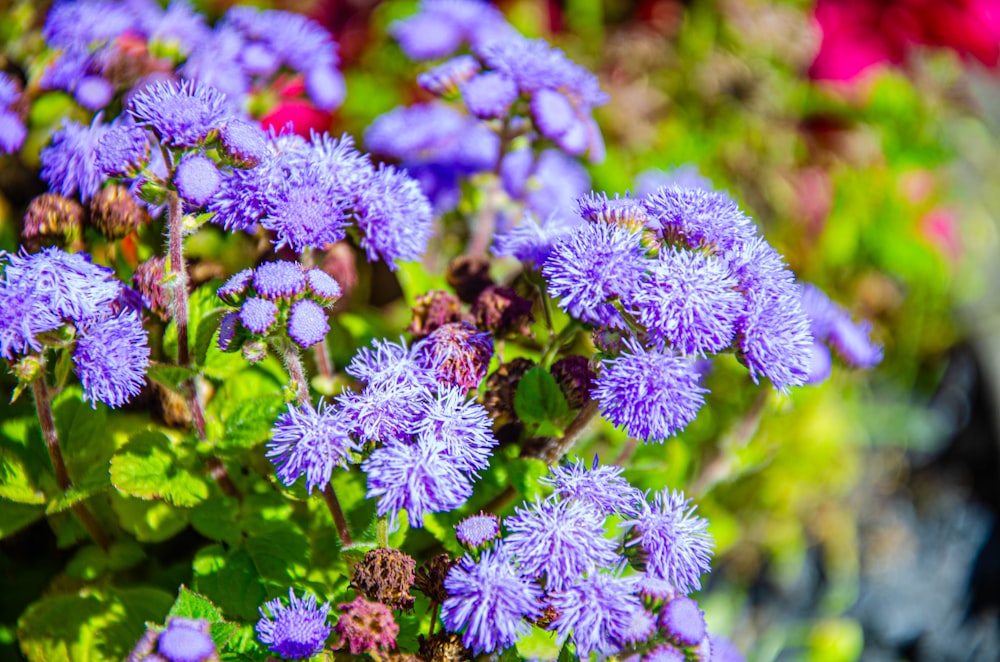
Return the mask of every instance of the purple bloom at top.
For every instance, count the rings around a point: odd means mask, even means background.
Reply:
[[[658,232],[668,242],[680,241],[690,248],[711,247],[717,250],[726,250],[755,236],[755,229],[751,220],[727,194],[695,188],[682,188],[675,186],[667,186],[659,189],[644,200],[650,219],[650,227]]]
[[[407,382],[384,381],[370,384],[359,392],[347,390],[337,398],[341,413],[350,432],[361,440],[381,444],[396,442],[410,443],[424,407],[424,400],[427,396],[426,387]]]
[[[396,21],[389,26],[389,33],[398,41],[405,54],[413,60],[421,60],[445,57],[451,54],[467,41],[474,51],[498,40],[514,36],[516,32],[507,22],[499,10],[485,0],[421,0],[419,13],[406,19]]]
[[[706,636],[706,626],[704,614],[693,599],[685,596],[681,596],[673,599],[664,606],[660,615],[660,625],[667,635],[676,643],[683,646],[695,646]]]
[[[456,536],[461,543],[473,549],[477,548],[493,540],[499,536],[500,532],[499,518],[491,513],[471,516],[461,521],[455,528]]]
[[[274,231],[277,236],[276,247],[287,245],[297,252],[302,252],[310,248],[318,248],[341,241],[346,235],[346,206],[344,201],[325,180],[317,167],[307,169],[306,181],[299,185],[287,187],[274,202],[269,214],[261,222],[266,229]]]
[[[441,617],[447,630],[455,632],[463,631],[463,644],[477,653],[487,653],[512,646],[531,630],[525,618],[534,619],[541,615],[540,603],[543,596],[541,588],[533,581],[520,574],[513,564],[510,553],[501,542],[492,549],[483,551],[478,561],[466,554],[449,572],[444,583],[449,597],[442,603]]]
[[[593,324],[622,326],[620,316],[608,301],[617,297],[628,300],[639,283],[647,266],[644,249],[641,244],[641,235],[617,226],[601,224],[589,224],[581,227],[571,236],[555,246],[543,268],[551,297],[560,297],[559,306],[579,320]]]
[[[338,411],[332,406],[320,401],[316,409],[288,404],[288,411],[279,416],[272,429],[272,439],[268,443],[266,456],[274,463],[277,475],[284,485],[291,486],[300,476],[305,475],[307,489],[310,494],[315,487],[323,491],[329,483],[334,467],[347,467],[351,460],[351,453],[360,450],[359,445],[349,436]]]
[[[347,367],[346,372],[353,377],[369,385],[398,384],[416,385],[427,387],[436,384],[435,374],[417,359],[418,347],[408,348],[401,337],[399,342],[395,343],[384,339],[374,339],[371,344],[371,348],[364,347],[359,349]]]
[[[209,623],[205,620],[174,617],[169,620],[166,630],[159,634],[157,642],[157,652],[170,662],[205,662],[217,656],[215,644],[209,633]]]
[[[362,232],[361,243],[370,262],[381,258],[392,271],[397,268],[396,261],[406,261],[418,259],[426,250],[432,230],[433,216],[430,204],[416,181],[405,173],[390,166],[380,167],[360,192],[355,211],[357,225]]]
[[[288,329],[289,336],[301,347],[305,349],[323,341],[330,329],[326,313],[319,304],[311,300],[301,300],[293,303],[290,310]]]
[[[614,424],[623,427],[629,435],[643,441],[661,443],[668,437],[677,433],[693,421],[704,402],[705,389],[699,385],[699,375],[688,360],[669,351],[648,350],[632,338],[625,340],[626,351],[615,359],[605,360],[591,397],[600,402],[600,412]]]
[[[378,498],[377,511],[380,516],[389,515],[393,522],[399,511],[406,509],[411,526],[422,527],[425,514],[453,510],[463,505],[472,494],[472,485],[467,474],[445,453],[443,445],[423,436],[414,443],[396,442],[381,446],[372,451],[361,467],[367,476],[367,498]]]
[[[221,181],[221,175],[213,160],[199,153],[185,156],[180,162],[175,172],[174,183],[180,196],[186,201],[194,206],[201,207],[205,206],[219,189]]]
[[[473,400],[467,400],[464,389],[442,387],[437,396],[425,398],[415,430],[415,434],[439,442],[448,456],[456,462],[463,471],[474,472],[486,469],[493,449],[498,443],[492,433],[492,422],[485,408]]]
[[[617,565],[622,558],[616,553],[617,543],[605,536],[603,514],[588,503],[574,500],[565,501],[549,499],[515,508],[515,515],[504,520],[509,533],[505,540],[508,551],[517,561],[521,573],[529,577],[544,577],[547,590],[560,590],[572,584],[584,573],[592,573],[599,568],[609,568]]]
[[[327,623],[330,606],[328,602],[318,607],[315,595],[311,593],[300,598],[295,595],[293,589],[289,587],[289,603],[286,607],[283,599],[279,598],[266,602],[260,609],[261,618],[255,627],[259,640],[273,652],[284,658],[293,659],[309,658],[317,654],[323,649],[332,629]]]
[[[133,94],[128,103],[128,111],[138,124],[152,129],[164,144],[176,147],[193,147],[202,143],[212,132],[220,130],[228,119],[230,113],[225,95],[214,88],[200,83],[185,80],[178,83],[167,81],[156,82],[141,89]]]
[[[41,150],[40,159],[42,167],[40,177],[49,184],[49,189],[67,197],[71,197],[77,194],[84,203],[97,194],[106,178],[97,165],[98,147],[103,136],[110,130],[111,126],[101,124],[101,115],[97,114],[90,126],[64,119],[60,129],[53,133],[50,144]]]
[[[84,389],[84,399],[91,401],[95,407],[98,400],[113,408],[121,406],[138,394],[145,382],[145,374],[149,361],[149,350],[147,334],[137,313],[133,311],[123,311],[116,315],[109,316],[99,321],[80,325],[80,333],[73,356],[76,372]]]
[[[599,465],[596,454],[592,467],[587,467],[582,458],[570,463],[550,467],[550,475],[541,477],[540,482],[553,486],[555,495],[564,500],[576,500],[589,504],[606,516],[615,513],[630,515],[636,514],[643,499],[642,491],[632,486],[622,475],[623,468],[613,465]]]
[[[645,561],[646,573],[651,577],[668,581],[681,593],[685,594],[701,588],[700,575],[710,570],[713,541],[707,531],[708,521],[694,514],[697,507],[681,492],[676,490],[671,492],[665,489],[656,493],[652,505],[647,504],[635,519],[625,521],[620,525],[630,529],[625,546],[638,546],[641,558]]]
[[[113,126],[104,133],[98,142],[96,152],[97,166],[105,174],[111,176],[130,176],[135,174],[148,163],[150,156],[149,140],[145,130],[138,126],[121,124]]]
[[[577,655],[582,659],[588,658],[593,651],[605,656],[614,653],[623,648],[622,636],[627,630],[638,612],[643,611],[642,603],[636,594],[637,586],[635,576],[621,577],[621,568],[609,573],[592,573],[560,591],[551,594],[549,603],[559,615],[550,627],[557,631],[557,641],[561,644],[569,638],[575,643]]]
[[[306,288],[306,281],[299,263],[282,260],[261,263],[253,271],[253,285],[256,292],[260,295],[273,300],[284,299],[289,299],[301,293]]]
[[[55,48],[66,49],[76,47],[85,48],[97,43],[110,41],[135,26],[137,17],[130,4],[106,0],[82,0],[75,2],[67,1],[55,2],[47,14],[42,34],[48,45]]]
[[[684,354],[708,354],[720,352],[728,347],[734,339],[736,323],[744,309],[744,297],[736,290],[737,282],[730,274],[724,262],[714,257],[682,249],[661,250],[658,260],[649,262],[649,270],[629,302],[636,312],[638,320],[647,330],[651,341],[666,344]]]

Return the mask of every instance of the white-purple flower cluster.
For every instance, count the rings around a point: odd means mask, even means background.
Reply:
[[[137,395],[144,383],[150,349],[134,294],[116,279],[110,269],[92,264],[85,254],[70,254],[56,248],[49,248],[34,254],[0,254],[3,270],[0,286],[0,356],[11,362],[24,355],[41,353],[47,346],[46,334],[70,330],[75,343],[73,362],[84,391],[84,398],[94,405],[100,401],[112,407],[119,407]]]
[[[697,621],[702,612],[685,594],[700,588],[700,575],[710,569],[712,542],[706,531],[707,521],[695,515],[693,506],[680,492],[657,492],[651,502],[621,476],[621,467],[597,465],[596,459],[590,468],[580,461],[555,467],[544,481],[554,487],[554,495],[515,508],[515,515],[502,522],[508,534],[500,539],[484,535],[449,573],[444,583],[449,597],[442,604],[442,619],[449,630],[463,633],[463,644],[478,654],[514,646],[528,631],[530,621],[555,631],[560,645],[569,640],[582,660],[594,653],[611,656],[638,644],[648,649],[657,644],[691,651],[697,660],[708,644],[703,617],[699,629]],[[629,530],[623,540],[618,532],[623,528]]]
[[[369,348],[361,348],[346,370],[363,385],[359,391],[347,390],[331,405],[312,410],[291,405],[274,426],[268,453],[284,485],[291,485],[304,474],[308,489],[327,487],[334,466],[345,466],[357,452],[364,458],[361,467],[368,479],[368,497],[378,499],[377,512],[394,520],[400,510],[406,510],[411,524],[420,527],[427,513],[449,511],[462,506],[472,494],[473,482],[488,465],[496,442],[488,412],[466,394],[481,380],[492,353],[492,340],[486,333],[463,336],[453,332],[444,336],[432,334],[413,346],[376,339]],[[434,345],[448,345],[448,352],[434,352]],[[466,377],[470,374],[480,375],[472,387]],[[482,353],[487,342],[489,354]]]
[[[726,351],[734,351],[756,383],[763,375],[781,392],[804,383],[808,377],[812,343],[809,321],[801,302],[801,288],[779,254],[756,231],[754,224],[726,193],[668,185],[644,198],[612,198],[597,193],[579,200],[580,215],[587,221],[554,245],[542,268],[551,295],[560,299],[559,305],[575,318],[621,338],[601,347],[605,354],[593,394],[605,416],[637,439],[659,442],[683,429],[695,418],[705,398],[695,360]]]

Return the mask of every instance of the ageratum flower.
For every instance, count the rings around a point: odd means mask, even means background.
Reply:
[[[592,466],[588,468],[581,458],[574,462],[550,467],[550,475],[541,477],[540,482],[553,486],[555,495],[564,500],[574,500],[589,504],[605,516],[615,513],[630,515],[635,515],[643,498],[642,492],[633,486],[622,476],[623,468],[613,465],[599,466],[596,454]]]
[[[693,421],[704,402],[705,389],[699,385],[699,375],[688,360],[669,351],[646,350],[636,339],[629,338],[624,341],[626,351],[614,359],[602,361],[602,368],[592,395],[600,404],[600,412],[614,424],[625,428],[629,435],[648,443],[652,441],[659,443],[681,430]]]
[[[291,299],[305,290],[306,281],[299,263],[282,260],[261,263],[253,271],[253,285],[257,294],[272,300]]]
[[[290,311],[288,326],[288,334],[300,347],[307,348],[323,341],[330,329],[326,313],[320,305],[311,300],[300,300],[292,304]]]
[[[481,64],[472,55],[461,55],[450,59],[439,65],[425,72],[418,74],[416,80],[418,85],[429,92],[441,97],[454,95],[458,93],[460,85],[468,81],[481,71]]]
[[[381,258],[392,271],[398,268],[396,262],[414,260],[420,257],[425,251],[432,231],[433,215],[430,204],[415,179],[391,166],[381,166],[361,190],[355,207],[356,221],[361,233],[361,246],[365,249],[368,260],[373,261]]]
[[[736,290],[737,282],[729,273],[724,262],[704,254],[681,249],[660,252],[659,259],[650,262],[650,268],[630,302],[636,311],[638,320],[647,330],[651,341],[668,345],[681,353],[689,355],[698,354],[703,356],[725,350],[734,340],[736,323],[743,311],[744,297]]]
[[[492,119],[505,117],[512,105],[518,99],[518,88],[512,79],[501,73],[495,72],[485,72],[460,85],[461,93],[467,107],[472,114],[481,119]]]
[[[607,193],[592,193],[576,200],[581,217],[593,223],[604,223],[621,226],[634,232],[643,230],[648,223],[648,215],[641,199],[633,198],[626,194],[623,198],[617,195],[613,198],[608,198]]]
[[[149,361],[149,350],[147,334],[137,313],[128,310],[98,321],[81,325],[80,332],[73,355],[75,369],[83,387],[85,400],[89,400],[95,408],[98,399],[113,408],[121,406],[138,394],[145,382],[145,374]]]
[[[59,53],[44,69],[38,81],[39,87],[48,90],[61,90],[71,93],[79,104],[89,110],[97,110],[107,105],[114,95],[114,89],[110,82],[100,75],[101,63],[95,55],[88,48],[74,47]]]
[[[455,322],[442,325],[416,345],[418,361],[426,368],[434,371],[439,382],[446,386],[459,386],[466,389],[476,388],[485,377],[494,349],[493,337],[487,332],[482,332],[468,322]]]
[[[206,620],[177,617],[172,617],[167,625],[166,630],[159,634],[157,641],[157,652],[170,662],[207,662],[212,659],[217,659],[217,653],[215,644],[209,633],[209,624]]]
[[[498,537],[500,533],[500,521],[496,515],[483,513],[468,517],[461,521],[455,528],[456,536],[459,541],[468,548],[474,549],[484,545]]]
[[[640,282],[648,261],[641,243],[641,235],[617,226],[601,224],[589,224],[583,226],[567,239],[555,246],[541,271],[547,280],[550,295],[560,298],[559,306],[581,321],[599,325],[623,326],[622,318],[608,301],[618,297],[629,301]]]
[[[643,662],[684,662],[688,659],[684,651],[669,643],[665,643],[653,649],[643,657]],[[717,660],[713,650],[712,661]]]
[[[515,35],[515,31],[496,7],[482,0],[421,0],[419,13],[406,19],[396,21],[389,26],[389,32],[399,43],[404,53],[414,61],[447,57],[467,41],[474,51],[490,43]]]
[[[705,636],[707,632],[704,614],[693,599],[685,596],[681,596],[669,601],[662,609],[660,616],[660,627],[675,643],[681,646],[693,646],[698,644]]]
[[[128,111],[139,125],[152,129],[163,143],[175,147],[194,147],[206,140],[210,134],[219,130],[228,120],[230,113],[225,95],[212,87],[191,81],[160,81],[144,87],[133,95],[127,105]]]
[[[345,467],[351,462],[351,453],[359,450],[359,445],[349,436],[342,417],[336,409],[321,400],[317,407],[288,405],[288,411],[279,416],[272,429],[272,440],[268,442],[266,455],[275,466],[277,475],[284,485],[291,486],[300,476],[305,475],[307,491],[311,494],[314,487],[323,490],[328,486],[334,467]]]
[[[101,172],[109,176],[128,176],[136,174],[149,161],[150,155],[149,140],[145,130],[140,127],[132,125],[117,125],[112,127],[101,136],[96,149],[97,165]]]
[[[759,383],[759,374],[768,377],[778,392],[787,393],[789,387],[802,385],[808,377],[811,360],[813,340],[809,328],[809,320],[802,308],[798,288],[794,284],[788,288],[765,288],[748,292],[746,312],[737,327],[738,332],[740,357],[747,366],[755,383]]]
[[[617,652],[622,646],[621,636],[629,627],[637,612],[643,611],[642,603],[636,594],[637,586],[635,576],[622,577],[621,566],[611,572],[594,572],[561,590],[550,594],[550,604],[559,615],[550,627],[557,631],[557,640],[560,646],[571,636],[581,659],[589,657],[592,652],[607,655]]]
[[[316,596],[310,593],[299,599],[294,593],[293,589],[289,587],[289,603],[287,607],[281,598],[276,598],[264,604],[259,610],[261,617],[255,628],[261,642],[268,646],[271,651],[286,659],[303,659],[319,654],[333,629],[326,624],[331,604],[325,603],[317,608]]]
[[[27,134],[26,129],[20,117],[12,108],[20,96],[20,86],[9,76],[0,71],[0,154],[12,153],[20,149]]]
[[[679,240],[689,248],[710,247],[719,250],[726,250],[754,237],[755,231],[752,221],[726,193],[694,188],[682,188],[673,185],[660,188],[644,201],[651,220],[650,227],[658,231],[664,240],[671,242]]]
[[[487,468],[492,449],[498,444],[492,433],[492,422],[485,408],[473,400],[468,400],[463,389],[442,387],[436,396],[422,398],[419,416],[414,432],[418,437],[430,439],[440,443],[449,457],[453,459],[464,471],[476,472]]]
[[[255,273],[255,269],[244,269],[230,277],[217,291],[217,295],[227,303],[231,305],[238,305],[241,296],[245,291],[247,286],[252,282]]]
[[[274,302],[257,297],[252,297],[243,302],[239,314],[242,325],[252,333],[260,335],[268,333],[275,323],[278,315],[278,309]]]
[[[644,560],[647,575],[670,582],[680,593],[685,594],[701,588],[700,577],[702,573],[710,571],[713,540],[707,532],[708,521],[694,514],[696,509],[680,490],[671,492],[665,489],[656,493],[652,505],[647,504],[635,519],[623,522],[621,526],[630,529],[626,543],[627,547],[638,546],[640,558]]]
[[[497,235],[491,251],[498,256],[513,257],[536,268],[541,268],[552,254],[555,246],[574,233],[579,223],[557,216],[549,216],[543,221],[539,221],[539,217],[527,212],[521,222],[512,228]]]
[[[78,47],[87,47],[100,42],[109,42],[134,26],[136,18],[132,6],[108,0],[85,0],[78,2],[64,2],[55,4],[48,13],[41,33],[50,47],[63,49]]]
[[[157,3],[144,3],[138,6],[140,30],[145,33],[150,44],[161,44],[183,55],[187,55],[196,47],[209,38],[211,31],[206,24],[205,17],[199,13],[185,1],[171,2],[165,9],[161,9]]]
[[[425,387],[406,382],[381,382],[367,385],[360,393],[348,390],[338,397],[338,404],[352,434],[363,440],[376,443],[409,442],[416,428],[423,411],[423,399],[427,397]]]
[[[545,575],[545,585],[549,591],[562,589],[570,585],[585,573],[593,573],[596,569],[614,567],[622,558],[616,553],[617,543],[604,535],[604,515],[589,504],[581,501],[548,499],[515,508],[515,515],[506,519],[505,524],[509,534],[505,539],[508,550],[517,561],[522,575],[535,578]]]
[[[398,343],[383,339],[373,339],[370,348],[364,347],[358,350],[346,369],[347,374],[371,386],[394,384],[428,387],[437,384],[434,372],[425,366],[418,356],[419,345],[409,348],[401,337]]]
[[[50,144],[42,149],[40,155],[42,179],[49,184],[49,189],[67,197],[77,194],[84,203],[96,194],[106,178],[97,165],[98,146],[101,139],[111,127],[100,123],[102,118],[99,113],[89,126],[64,119],[60,128],[53,133]]]
[[[221,175],[214,161],[201,154],[192,154],[184,157],[180,162],[175,173],[174,183],[180,196],[188,202],[196,206],[201,207],[207,204],[218,190],[221,183]]]
[[[206,206],[206,211],[214,212],[211,221],[229,230],[247,230],[270,213],[271,204],[284,185],[284,173],[279,166],[276,158],[265,158],[255,167],[244,169],[237,168],[222,173],[219,189]]]
[[[478,654],[491,652],[512,646],[531,630],[525,619],[537,619],[541,614],[540,604],[543,594],[537,583],[521,575],[515,567],[510,554],[501,542],[492,549],[483,551],[478,561],[466,554],[448,573],[444,585],[449,597],[442,604],[441,617],[447,629],[454,632],[463,631],[463,644]]]
[[[302,182],[294,186],[286,186],[277,194],[261,223],[267,229],[275,232],[277,238],[276,247],[289,246],[296,252],[302,252],[310,248],[318,248],[341,241],[346,235],[346,201],[336,193],[330,182],[318,166],[309,165],[302,176]]]
[[[415,443],[392,442],[375,449],[362,465],[362,469],[367,475],[367,498],[378,498],[377,511],[380,517],[388,514],[393,521],[400,510],[406,509],[411,526],[422,527],[425,514],[453,510],[463,505],[472,494],[472,486],[467,475],[444,451],[443,446],[423,437]]]
[[[857,323],[852,320],[849,313],[842,307],[833,302],[817,287],[811,284],[804,284],[801,288],[801,303],[809,319],[814,342],[814,347],[810,375],[810,383],[815,383],[814,375],[819,374],[824,364],[824,348],[817,343],[829,342],[837,351],[841,358],[851,365],[862,368],[871,368],[882,360],[882,349],[870,340],[871,324],[866,321]],[[825,355],[825,363],[829,372],[829,351]]]
[[[325,305],[331,304],[342,296],[342,291],[338,282],[332,277],[324,271],[318,268],[311,268],[305,272],[305,277],[308,285],[309,291],[319,302]]]

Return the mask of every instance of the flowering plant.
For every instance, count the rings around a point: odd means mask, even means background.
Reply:
[[[26,201],[16,246],[0,257],[0,354],[10,369],[11,410],[2,426],[2,535],[10,538],[44,520],[71,558],[60,571],[68,583],[26,606],[18,621],[18,643],[29,660],[107,659],[193,661],[367,655],[374,659],[468,660],[477,655],[677,660],[741,659],[725,632],[711,632],[699,600],[717,548],[711,521],[697,507],[718,475],[686,485],[629,466],[634,453],[665,454],[708,417],[729,417],[742,432],[833,373],[831,350],[847,366],[870,369],[883,359],[871,325],[799,278],[739,200],[688,169],[651,172],[622,191],[593,190],[590,170],[609,153],[597,110],[613,101],[596,75],[546,40],[526,38],[493,6],[478,0],[426,0],[387,27],[400,52],[419,64],[419,102],[387,109],[354,135],[272,123],[288,94],[322,115],[352,102],[334,38],[319,22],[295,13],[235,6],[212,21],[185,1],[59,1],[10,49],[20,71],[0,74],[0,152],[36,168],[41,190]],[[398,288],[405,305],[379,308],[379,282]],[[741,393],[739,412],[724,407],[721,394]],[[728,437],[706,445],[705,454],[726,451]]]

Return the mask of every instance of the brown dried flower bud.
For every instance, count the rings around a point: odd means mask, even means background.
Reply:
[[[484,289],[480,294],[472,308],[472,313],[477,327],[491,331],[497,339],[517,335],[528,335],[529,325],[533,320],[532,312],[533,302],[521,296],[513,289],[509,287],[491,285]]]
[[[158,256],[154,256],[138,265],[132,277],[132,283],[144,298],[148,308],[156,314],[164,321],[168,321],[170,302],[169,296],[162,284],[166,271],[165,258]]]
[[[455,322],[473,322],[473,316],[463,311],[461,302],[457,296],[442,290],[434,290],[417,297],[413,311],[413,318],[408,329],[413,335],[415,340],[425,337],[443,325]]]
[[[90,200],[90,223],[109,239],[121,239],[135,230],[141,225],[146,224],[151,220],[144,206],[135,199],[125,186],[114,184],[104,188]]]
[[[487,379],[486,383],[487,389],[484,401],[484,406],[496,422],[502,424],[515,419],[514,398],[519,382],[526,372],[536,365],[530,358],[518,357],[498,367]]]
[[[419,643],[418,654],[421,659],[427,662],[464,662],[473,659],[472,652],[463,645],[461,634],[442,631],[428,638],[420,635],[418,639]]]
[[[68,245],[80,239],[86,211],[78,201],[53,193],[46,193],[31,199],[23,220],[22,235],[25,239],[62,240]]]
[[[444,587],[444,580],[455,562],[448,553],[442,553],[423,563],[416,573],[414,587],[428,597],[434,603],[442,604],[448,595]]]
[[[462,301],[470,304],[474,303],[482,291],[494,282],[489,274],[489,259],[484,256],[461,255],[451,260],[447,268],[446,277],[448,283],[456,292],[458,296]]]
[[[396,549],[377,548],[366,553],[364,559],[356,565],[354,575],[351,581],[352,588],[374,601],[381,602],[395,609],[411,609],[415,600],[409,592],[415,581],[415,560],[406,554]]]
[[[574,409],[580,409],[591,400],[590,392],[597,375],[591,368],[587,358],[579,355],[570,355],[555,362],[551,368],[551,373],[559,385],[570,407]]]
[[[538,618],[530,621],[542,629],[546,629],[558,618],[559,614],[557,610],[550,604],[547,604]]]

